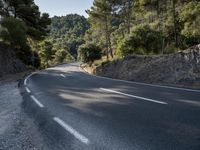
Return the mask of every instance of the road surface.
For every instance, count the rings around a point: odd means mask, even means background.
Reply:
[[[37,119],[41,128],[45,128],[45,134],[47,133],[54,141],[52,145],[60,145],[60,149],[75,150],[164,150],[200,150],[200,91],[158,86],[136,83],[126,82],[98,77],[87,74],[80,70],[78,63],[66,64],[51,68],[45,70],[34,74],[26,78],[23,84],[25,101],[33,102],[25,106],[28,111],[38,110],[31,113],[36,113]],[[33,110],[31,105],[35,105]]]

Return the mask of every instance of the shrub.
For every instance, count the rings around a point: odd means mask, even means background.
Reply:
[[[96,44],[85,44],[81,46],[80,45],[78,52],[78,54],[79,60],[85,63],[91,63],[95,60],[102,58],[100,57],[102,56],[100,47],[95,45]]]
[[[1,31],[0,35],[3,40],[3,41],[7,42],[16,47],[19,48],[23,47],[27,45],[26,42],[27,42],[26,37],[26,26],[23,22],[12,17],[7,17],[9,18],[4,18],[1,23],[2,27],[5,28]]]
[[[118,41],[117,52],[118,55],[123,56],[134,53],[137,54],[146,54],[155,53],[159,53],[162,48],[162,40],[163,38],[161,33],[157,31],[152,29],[147,25],[140,25],[133,28],[133,29],[130,35]]]
[[[179,16],[178,14],[179,19],[183,25],[183,27],[181,31],[182,38],[182,42],[184,47],[183,48],[191,47],[192,46],[196,45],[200,43],[200,9],[200,2],[196,1],[191,1],[184,5],[183,6],[180,11]]]
[[[65,60],[67,55],[67,51],[63,49],[59,49],[61,50],[57,50],[55,54],[55,58],[54,61],[56,64],[61,63],[63,63]]]
[[[29,45],[27,43],[27,38],[26,33],[27,29],[25,23],[24,23],[21,21],[12,17],[6,17],[8,18],[4,18],[1,22],[2,27],[3,27],[1,31],[0,30],[0,35],[2,39],[4,42],[9,44],[14,47],[16,55],[21,61],[27,65],[31,65],[32,63],[32,53],[31,53]]]

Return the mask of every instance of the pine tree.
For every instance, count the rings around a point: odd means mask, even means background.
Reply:
[[[89,20],[93,27],[97,28],[102,32],[104,33],[105,39],[106,50],[107,60],[109,57],[109,53],[112,58],[113,58],[113,52],[111,42],[112,23],[111,20],[112,22],[112,1],[110,0],[94,0],[93,6],[92,6],[90,10],[87,10],[87,12],[89,16]]]

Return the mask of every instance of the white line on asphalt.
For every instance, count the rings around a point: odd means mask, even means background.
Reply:
[[[165,105],[168,103],[164,102],[151,99],[138,96],[128,94],[116,91],[108,89],[102,88],[100,88],[101,90],[109,92],[118,94],[126,96],[135,98],[140,99],[147,101],[153,102],[161,104],[165,104]]]
[[[32,93],[31,92],[29,89],[29,88],[25,87],[25,88],[28,93]]]
[[[40,107],[43,108],[45,106],[38,101],[40,100],[37,100],[32,94],[31,96],[32,100]]]
[[[33,75],[37,73],[36,71],[35,73],[33,73],[27,76],[24,80],[24,84],[26,87],[27,83],[27,80]]]
[[[29,77],[25,78],[24,83],[25,87],[27,84],[27,80],[28,78]]]
[[[55,121],[66,130],[70,133],[76,138],[82,142],[83,143],[88,145],[90,143],[89,139],[82,135],[70,126],[67,124],[62,120],[60,118],[54,117],[53,120]]]
[[[160,85],[151,84],[139,82],[129,81],[120,79],[116,79],[107,77],[100,76],[88,73],[85,69],[82,69],[79,65],[79,71],[83,72],[89,75],[96,76],[94,77],[110,80],[117,81],[121,82],[134,84],[141,85],[149,86],[153,87],[157,87],[171,89],[184,91],[193,92],[200,92],[200,90],[190,89],[178,87],[175,87]]]
[[[64,74],[60,74],[61,77],[66,78]]]

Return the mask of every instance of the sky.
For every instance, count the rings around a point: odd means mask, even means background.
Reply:
[[[89,9],[92,5],[93,4],[93,0],[34,0],[35,2],[39,7],[41,12],[44,13],[44,12],[49,13],[49,14],[51,17],[56,16],[65,16],[66,14],[75,13],[80,15],[84,15],[85,17],[89,17],[88,16],[85,11],[85,10]]]

